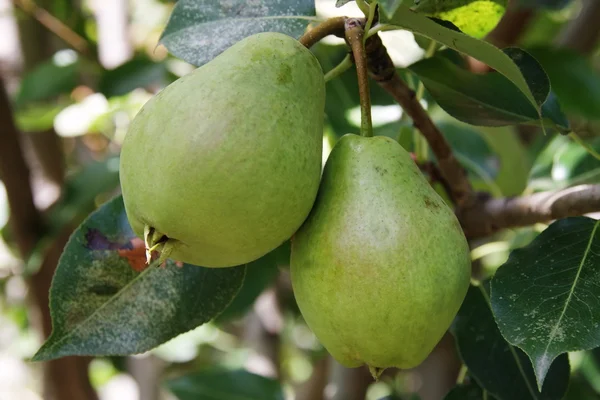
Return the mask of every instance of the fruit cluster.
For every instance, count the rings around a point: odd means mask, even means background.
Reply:
[[[422,362],[444,334],[459,308],[469,286],[470,264],[468,245],[454,213],[427,182],[407,152],[397,142],[385,137],[365,137],[349,134],[341,138],[332,151],[321,176],[322,138],[325,95],[325,84],[321,67],[313,54],[293,38],[277,33],[259,33],[240,41],[207,64],[168,86],[146,104],[130,126],[121,153],[121,184],[128,219],[136,234],[144,238],[148,252],[158,251],[162,257],[207,267],[229,267],[255,261],[292,237],[291,274],[295,296],[304,319],[330,353],[343,365],[354,367],[367,364],[376,377],[386,367],[410,368]]]

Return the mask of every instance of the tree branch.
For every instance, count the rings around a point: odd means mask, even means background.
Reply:
[[[600,36],[600,9],[600,1],[596,0],[586,0],[584,3],[579,15],[566,26],[557,39],[557,45],[560,47],[570,48],[583,54],[590,54],[594,49]]]
[[[592,185],[587,184],[554,191],[541,192],[526,196],[507,198],[484,198],[482,193],[479,200],[473,207],[457,214],[466,236],[470,239],[489,235],[501,229],[526,226],[541,222],[543,222],[600,211],[600,184]]]
[[[331,35],[335,35],[342,38],[344,37],[346,17],[337,17],[328,19],[315,27],[308,30],[299,40],[305,47],[309,48],[327,36]]]
[[[416,98],[415,94],[399,76],[391,59],[380,37],[376,34],[367,39],[366,44],[367,59],[372,78],[384,89],[393,96],[407,114],[412,118],[414,126],[423,134],[436,157],[442,174],[450,189],[449,195],[459,208],[469,207],[472,203],[474,198],[471,186],[465,171],[454,156],[448,142],[433,122],[426,111]]]

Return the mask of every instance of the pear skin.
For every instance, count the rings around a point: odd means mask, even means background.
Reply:
[[[367,138],[355,135],[346,135],[338,141],[327,160],[316,202],[308,218],[292,239],[291,277],[296,300],[306,322],[324,346],[338,362],[348,367],[356,367],[366,364],[375,376],[387,367],[410,368],[417,366],[427,357],[449,327],[467,292],[470,280],[471,265],[468,245],[458,221],[453,212],[431,187],[409,155],[398,143],[386,137]]]
[[[132,122],[123,144],[120,163],[121,186],[128,219],[135,233],[145,239],[149,257],[154,250],[161,252],[161,256],[205,267],[229,267],[256,260],[289,239],[305,220],[314,202],[320,181],[325,90],[323,72],[314,55],[296,40],[280,33],[268,32],[250,36],[233,45],[210,62],[174,82],[148,101]]]

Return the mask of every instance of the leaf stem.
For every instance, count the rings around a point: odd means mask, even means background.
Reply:
[[[356,67],[358,81],[361,111],[361,136],[369,137],[373,136],[371,113],[371,106],[366,50],[363,42],[364,32],[361,19],[349,18],[345,24],[345,34],[346,40],[349,44],[352,50]]]
[[[367,19],[364,31],[368,33],[370,30],[373,24],[374,19],[377,8],[377,2],[373,1],[369,6],[369,11],[367,15]],[[365,42],[368,36],[364,35],[363,39],[363,43]]]
[[[598,160],[600,160],[600,154],[593,148],[587,143],[578,136],[575,132],[571,132],[570,134],[569,132],[569,137],[584,148],[588,153]]]
[[[341,62],[325,74],[325,82],[327,82],[337,77],[352,67],[353,63],[349,53]]]
[[[456,381],[457,385],[459,385],[463,384],[467,374],[468,370],[467,366],[464,364],[462,364]]]

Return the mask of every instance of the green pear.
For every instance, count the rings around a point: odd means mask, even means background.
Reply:
[[[132,122],[123,143],[120,164],[120,179],[127,217],[135,233],[146,240],[147,257],[155,250],[178,261],[209,267],[229,267],[256,260],[289,239],[305,220],[314,202],[320,181],[325,90],[323,71],[314,55],[296,40],[283,34],[270,32],[257,34],[239,41],[208,63],[174,82],[148,101]]]
[[[386,137],[369,138],[347,134],[338,141],[327,160],[316,202],[308,218],[292,239],[291,278],[297,303],[308,325],[331,355],[344,366],[355,367],[366,364],[375,376],[388,367],[411,368],[421,363],[440,340],[455,316],[466,294],[470,280],[470,255],[466,239],[454,213],[431,187],[409,155],[398,143]]]

